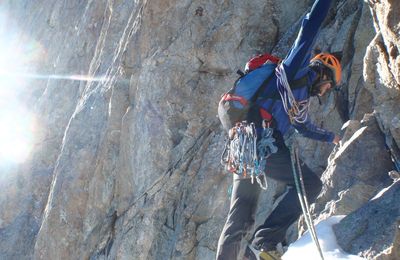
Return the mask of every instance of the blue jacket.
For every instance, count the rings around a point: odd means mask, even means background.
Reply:
[[[332,0],[316,0],[310,12],[304,17],[300,31],[294,44],[283,61],[283,65],[289,82],[299,79],[306,76],[308,83],[303,87],[298,87],[292,90],[295,98],[298,101],[310,99],[309,88],[317,75],[309,68],[312,49],[321,26],[327,15]],[[279,131],[283,136],[294,127],[299,133],[306,137],[321,141],[332,142],[335,136],[333,133],[318,127],[312,123],[308,117],[307,121],[301,124],[297,123],[291,124],[288,116],[284,109],[280,99],[267,98],[257,102],[259,106],[270,112],[275,120],[276,125],[275,129]],[[274,75],[264,90],[263,96],[276,94],[278,81],[276,75]]]

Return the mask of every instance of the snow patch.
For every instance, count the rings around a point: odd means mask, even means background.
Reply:
[[[348,254],[343,251],[337,243],[335,235],[333,231],[332,226],[340,222],[345,216],[332,216],[327,219],[322,221],[316,225],[316,230],[323,254],[325,260],[342,259],[356,260],[365,259],[358,256]],[[295,242],[289,246],[288,250],[282,257],[283,260],[296,260],[301,259],[316,260],[320,260],[321,258],[315,244],[311,238],[309,232],[306,232],[302,237]]]

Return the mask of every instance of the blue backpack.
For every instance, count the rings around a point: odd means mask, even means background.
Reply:
[[[245,75],[243,72],[241,75],[235,82],[233,88],[224,94],[223,94],[218,107],[218,116],[225,130],[229,131],[235,124],[247,120],[250,109],[252,108],[261,91],[266,87],[271,77],[274,73],[278,63],[280,62],[280,59],[269,54],[264,54],[251,58],[246,65]],[[259,111],[262,118],[268,121],[272,121],[272,116],[268,111],[261,109]]]

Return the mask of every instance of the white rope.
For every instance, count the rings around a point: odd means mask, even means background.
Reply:
[[[266,190],[267,190],[268,186],[267,180],[266,178],[266,174],[264,171],[263,173],[256,176],[257,183],[258,183],[261,189]]]
[[[307,120],[308,115],[309,103],[309,99],[297,102],[295,98],[291,89],[282,63],[276,67],[276,73],[278,81],[277,85],[279,94],[280,94],[283,105],[285,111],[288,115],[291,122],[303,123]]]

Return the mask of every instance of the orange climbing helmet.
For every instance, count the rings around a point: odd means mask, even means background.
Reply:
[[[339,61],[334,55],[327,53],[319,53],[311,60],[311,64],[316,62],[321,63],[331,71],[332,75],[332,80],[334,81],[335,85],[339,85],[341,81],[341,77],[342,71],[341,66]]]

